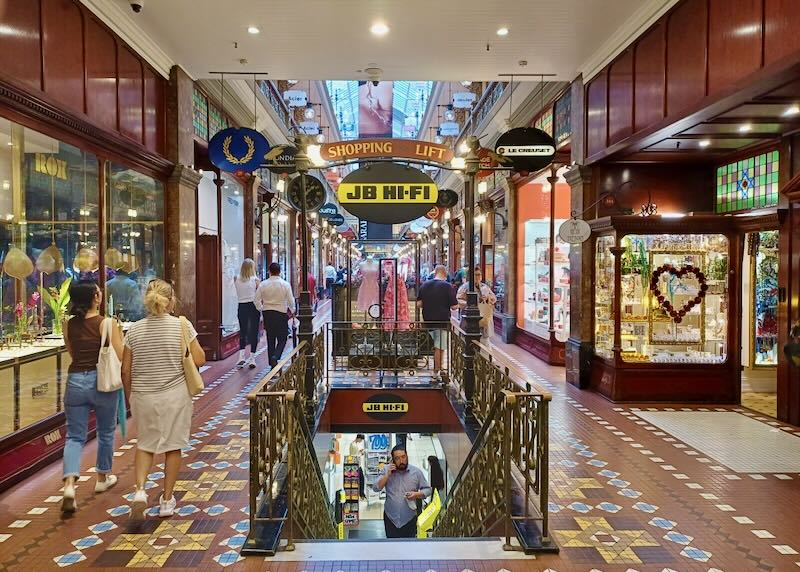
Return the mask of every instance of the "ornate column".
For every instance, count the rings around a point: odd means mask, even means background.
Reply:
[[[501,314],[502,324],[501,336],[504,343],[513,343],[516,335],[517,299],[517,280],[518,262],[517,241],[519,240],[517,220],[518,216],[518,194],[516,186],[512,180],[508,177],[505,194],[505,203],[507,207],[506,250],[507,261],[506,266],[505,297],[505,313]]]
[[[574,245],[570,248],[570,336],[566,344],[566,381],[580,388],[588,388],[593,351],[593,309],[592,305],[593,295],[593,240],[589,239],[580,246]],[[586,205],[591,204],[592,193],[591,176],[591,169],[580,165],[574,165],[565,173],[565,178],[571,189],[571,208],[579,217]]]
[[[166,245],[167,257],[166,278],[173,281],[176,295],[180,303],[180,312],[192,322],[196,323],[196,233],[197,187],[202,177],[199,173],[184,165],[178,164],[167,182],[166,195]]]

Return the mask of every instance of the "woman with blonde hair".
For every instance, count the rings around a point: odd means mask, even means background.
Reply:
[[[242,367],[246,365],[251,369],[256,367],[255,358],[259,337],[260,313],[254,302],[259,283],[255,270],[255,262],[247,257],[242,263],[239,275],[235,279],[235,287],[238,300],[238,309],[237,314],[240,328],[239,333],[239,358],[237,366]],[[246,346],[250,344],[250,355],[246,357]]]
[[[186,382],[182,360],[182,350],[187,347],[195,364],[199,367],[205,363],[204,352],[197,340],[197,333],[189,321],[171,315],[176,303],[173,286],[164,280],[154,279],[148,284],[144,299],[147,316],[132,325],[125,339],[122,367],[123,386],[130,401],[133,418],[137,424],[136,485],[131,514],[135,518],[143,518],[147,505],[147,496],[144,488],[156,454],[166,454],[164,488],[160,499],[159,516],[165,517],[174,515],[176,500],[173,493],[181,462],[181,449],[188,447],[193,406]]]

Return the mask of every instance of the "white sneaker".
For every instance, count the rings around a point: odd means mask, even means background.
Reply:
[[[69,514],[73,513],[76,509],[75,494],[75,488],[74,484],[65,484],[63,493],[63,497],[61,509],[62,513]]]
[[[174,493],[170,500],[166,501],[163,498],[163,493],[159,500],[160,504],[159,511],[159,516],[163,518],[173,516],[176,508],[177,502]]]
[[[236,365],[241,368],[245,365],[246,361],[245,354],[244,350],[240,350],[239,353],[239,359]]]
[[[137,520],[145,518],[145,513],[147,509],[147,495],[143,489],[138,489],[135,493],[131,506],[131,518]]]
[[[117,477],[112,474],[107,474],[105,481],[97,481],[95,485],[95,493],[101,493],[113,487],[118,481]]]
[[[256,368],[256,364],[254,359],[255,358],[251,356],[247,361],[246,364],[250,369],[254,369]]]

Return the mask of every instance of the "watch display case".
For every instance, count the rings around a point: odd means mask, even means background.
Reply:
[[[731,217],[707,215],[680,219],[623,216],[594,220],[594,366],[592,370],[592,386],[614,400],[674,400],[731,402],[737,397],[734,379],[738,379],[739,356],[729,350],[729,340],[734,339],[738,323],[732,309],[737,307],[737,286],[740,282],[738,256],[740,246]]]

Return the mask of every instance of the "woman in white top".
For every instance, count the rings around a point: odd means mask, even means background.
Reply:
[[[255,270],[255,262],[247,257],[242,263],[239,275],[234,280],[238,301],[239,341],[240,347],[237,366],[242,367],[246,365],[252,369],[256,367],[255,356],[259,339],[260,313],[254,302],[259,283]],[[246,346],[250,344],[250,355],[246,357]]]
[[[122,368],[123,385],[131,406],[132,416],[137,425],[136,476],[136,490],[132,504],[131,517],[142,518],[147,507],[147,496],[144,488],[156,454],[166,454],[164,489],[160,499],[159,516],[173,516],[176,506],[173,490],[181,465],[181,449],[188,447],[192,413],[192,401],[187,388],[182,361],[182,345],[183,335],[182,320],[170,314],[176,305],[172,284],[156,278],[148,284],[144,299],[147,317],[133,324],[125,338]],[[197,333],[190,322],[185,321],[191,356],[197,367],[205,363],[204,353],[197,340]]]

